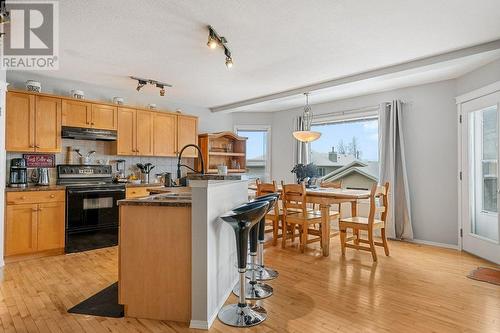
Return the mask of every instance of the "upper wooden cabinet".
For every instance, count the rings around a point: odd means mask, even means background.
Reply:
[[[33,95],[12,92],[8,92],[6,100],[6,151],[35,152],[35,96]]]
[[[197,130],[198,118],[196,117],[184,115],[177,115],[177,154],[186,144],[198,144],[198,135]],[[183,153],[183,157],[197,157],[198,153],[196,149],[192,147],[188,147]]]
[[[98,104],[74,100],[63,100],[62,105],[62,124],[65,126],[89,128],[93,128],[113,130],[117,130],[117,108],[118,107],[104,104]]]
[[[118,126],[116,148],[116,154],[121,155],[136,155],[136,142],[135,140],[136,134],[135,126],[136,122],[136,110],[128,108],[118,108]]]
[[[113,130],[117,130],[117,107],[108,105],[92,104],[91,115],[91,125],[93,128]]]
[[[40,96],[12,92],[8,92],[7,97],[6,120],[6,151],[29,152],[61,152],[61,99],[52,97]]]
[[[153,156],[153,117],[154,113],[149,111],[137,110],[136,113],[136,151],[137,155],[144,156]]]
[[[92,105],[91,103],[73,100],[62,100],[62,125],[66,126],[91,128],[90,122]]]
[[[155,156],[168,156],[172,157],[176,156],[177,148],[177,130],[176,126],[177,122],[177,116],[172,114],[155,112],[153,118],[153,152]]]
[[[35,111],[35,152],[61,152],[61,99],[41,96],[36,96]]]

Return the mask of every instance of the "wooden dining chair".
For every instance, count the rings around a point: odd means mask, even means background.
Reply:
[[[273,237],[272,242],[273,246],[276,246],[279,235],[280,223],[282,220],[283,213],[279,206],[278,202],[274,208],[265,216],[266,220],[272,221],[272,227]],[[268,194],[273,193],[277,193],[278,189],[275,180],[271,183],[263,183],[260,179],[256,179],[256,184],[257,188],[256,195],[257,197]]]
[[[339,224],[342,255],[344,256],[346,247],[352,248],[360,250],[370,251],[372,255],[373,261],[377,261],[377,256],[375,248],[375,245],[384,247],[385,256],[389,256],[389,251],[385,232],[388,208],[388,198],[389,184],[387,181],[383,187],[375,183],[372,187],[369,200],[370,202],[370,208],[368,217],[355,216],[353,217],[340,219]],[[381,231],[382,242],[375,242],[373,235],[375,229],[380,229]],[[368,239],[362,239],[359,237],[361,229],[368,232]],[[350,237],[347,237],[347,229],[349,228],[353,230],[354,235]],[[369,247],[359,245],[359,243],[369,244]],[[380,219],[376,219],[376,214],[380,213]],[[355,242],[352,244],[347,242],[351,241]],[[377,205],[377,201],[379,201],[380,205]]]
[[[293,242],[293,235],[295,231],[295,226],[299,226],[300,251],[304,252],[307,244],[313,242],[320,241],[321,247],[323,247],[322,234],[322,222],[321,211],[311,209],[307,207],[307,202],[306,189],[304,184],[285,184],[282,182],[283,219],[283,231],[291,229],[292,233],[291,237]],[[282,241],[282,247],[285,248],[287,238],[288,240],[287,232],[283,232]],[[338,212],[334,211],[330,211],[330,218],[338,216]],[[318,236],[312,239],[307,238],[309,235]],[[318,228],[313,227],[319,225]]]

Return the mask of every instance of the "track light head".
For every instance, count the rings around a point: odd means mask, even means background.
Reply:
[[[142,80],[138,80],[138,84],[136,88],[137,91],[140,91],[147,83],[147,81]]]
[[[233,65],[233,62],[231,57],[226,57],[226,59],[225,64],[228,69],[231,69]]]
[[[161,97],[165,96],[165,92],[166,92],[164,85],[162,84],[157,83],[156,86],[156,87],[160,88],[160,96],[163,96]]]

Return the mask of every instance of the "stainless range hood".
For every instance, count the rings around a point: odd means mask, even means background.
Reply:
[[[113,130],[107,130],[87,128],[74,127],[62,126],[62,138],[82,140],[105,141],[116,141],[117,137],[117,131]]]

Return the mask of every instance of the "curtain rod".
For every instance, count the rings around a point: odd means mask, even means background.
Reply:
[[[314,114],[313,119],[318,119],[326,117],[342,115],[346,115],[356,113],[360,113],[364,112],[375,111],[379,109],[382,104],[389,104],[393,102],[391,101],[387,101],[385,102],[381,102],[381,103],[377,105],[373,105],[356,108],[337,111],[335,111],[327,113],[318,114]],[[400,100],[402,104],[409,104],[409,102],[402,100]]]

